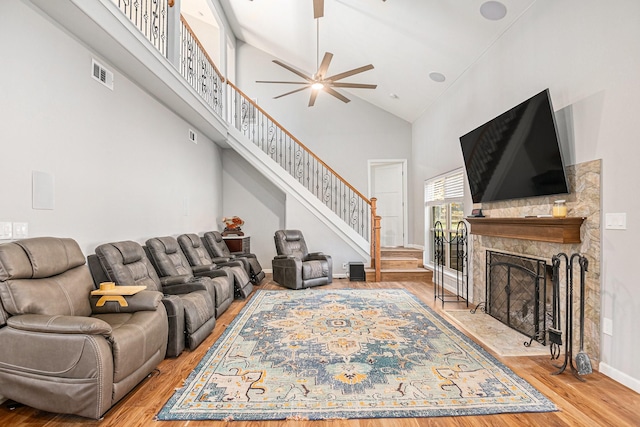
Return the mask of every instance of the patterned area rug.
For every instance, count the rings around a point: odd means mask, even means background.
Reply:
[[[403,290],[354,290],[258,291],[188,377],[183,388],[177,390],[157,416],[159,420],[250,420],[417,417],[556,411],[556,406],[535,389],[445,321],[411,294]]]

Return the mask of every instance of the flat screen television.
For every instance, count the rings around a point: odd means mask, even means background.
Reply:
[[[555,120],[548,88],[504,113],[460,137],[460,141],[473,202],[477,203],[569,193]]]

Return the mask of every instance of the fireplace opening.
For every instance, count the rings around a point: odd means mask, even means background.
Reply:
[[[547,318],[546,313],[550,303],[551,293],[546,286],[552,286],[551,276],[552,272],[551,266],[543,260],[491,251],[487,251],[486,257],[486,312],[506,325],[529,337],[530,341],[524,345],[529,345],[534,339],[542,344],[546,345]]]

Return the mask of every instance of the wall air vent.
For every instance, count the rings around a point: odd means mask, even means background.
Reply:
[[[101,64],[94,59],[92,59],[92,77],[113,91],[113,87],[114,77],[113,73],[107,69]]]

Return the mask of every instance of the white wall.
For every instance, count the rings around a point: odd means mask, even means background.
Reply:
[[[228,149],[223,151],[223,216],[231,216],[236,215],[246,221],[241,230],[250,237],[251,252],[255,254],[263,269],[271,269],[272,260],[276,253],[273,236],[276,230],[286,228],[285,220],[286,210],[286,197],[283,191],[274,185],[234,151]],[[224,225],[219,223],[219,231],[224,230]]]
[[[222,173],[220,148],[201,137],[196,145],[187,140],[189,125],[125,78],[115,70],[115,88],[112,92],[90,77],[92,52],[21,2],[0,2],[0,37],[7,42],[3,48],[0,72],[0,144],[2,164],[0,171],[0,221],[28,222],[30,237],[49,235],[71,237],[77,240],[87,255],[99,244],[110,241],[129,239],[143,242],[149,237],[211,230],[222,213]],[[41,171],[53,174],[55,181],[55,210],[33,210],[31,202],[31,171]]]
[[[413,125],[412,162],[411,177],[415,188],[421,188],[423,180],[463,165],[458,137],[545,88],[549,88],[555,109],[571,115],[562,119],[570,128],[565,130],[574,146],[568,147],[575,163],[603,158],[602,212],[627,212],[627,231],[604,230],[602,253],[602,316],[613,320],[613,336],[603,335],[600,370],[640,392],[640,366],[637,362],[640,343],[637,339],[637,316],[640,311],[640,288],[637,284],[636,253],[635,247],[640,237],[640,230],[634,214],[640,211],[640,199],[629,195],[633,183],[640,182],[640,146],[637,142],[637,117],[640,112],[640,86],[637,72],[640,68],[640,2],[629,0],[610,3],[594,0],[568,0],[564,1],[538,0],[491,48],[477,63],[473,66],[426,112]],[[416,192],[412,199],[413,242],[422,244],[424,239],[423,196]],[[468,211],[472,208],[469,199],[464,208]]]
[[[366,195],[368,182],[367,159],[408,159],[411,153],[411,124],[380,109],[344,91],[344,95],[351,99],[350,103],[345,103],[325,93],[319,95],[314,107],[308,108],[309,90],[278,99],[274,97],[298,88],[300,86],[281,84],[257,84],[255,80],[269,80],[302,81],[299,77],[272,62],[273,58],[264,52],[244,43],[238,43],[237,56],[237,75],[239,87],[250,97],[258,99],[258,104],[313,152],[363,194]],[[357,82],[357,75],[348,80]],[[345,70],[331,70],[337,73]]]

